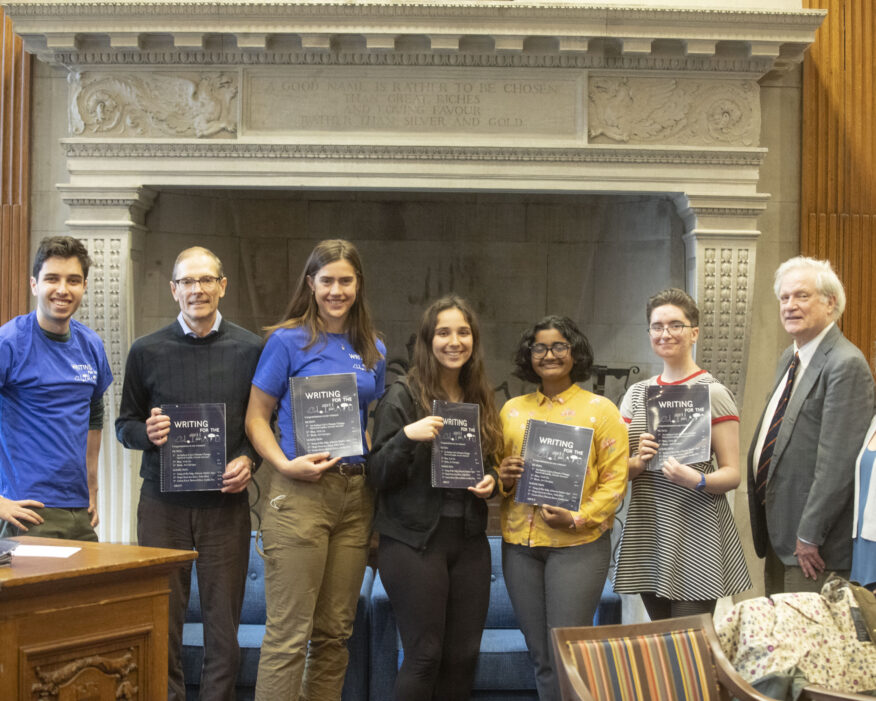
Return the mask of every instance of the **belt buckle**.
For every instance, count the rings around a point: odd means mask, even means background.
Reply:
[[[353,476],[357,476],[364,473],[363,466],[359,463],[342,462],[337,465],[339,473],[343,476],[348,478]]]

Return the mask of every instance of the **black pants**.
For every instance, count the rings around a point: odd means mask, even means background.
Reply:
[[[168,504],[141,493],[138,509],[138,543],[142,546],[198,550],[197,570],[201,609],[204,626],[204,657],[200,681],[200,699],[214,701],[233,701],[239,664],[239,651],[237,632],[245,589],[250,537],[250,516],[247,500],[238,500],[229,506],[214,508],[189,508]],[[168,701],[185,701],[186,696],[181,657],[183,624],[190,593],[191,565],[175,569],[170,575],[168,650]]]
[[[480,645],[481,635],[489,603],[491,566],[489,545],[484,533],[465,539],[463,518],[443,518],[424,551],[420,551],[386,536],[381,536],[378,553],[378,566],[398,623],[404,654],[394,690],[395,701],[466,701],[470,696]]]

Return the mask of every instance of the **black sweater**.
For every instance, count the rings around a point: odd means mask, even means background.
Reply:
[[[394,383],[379,402],[374,415],[372,447],[368,457],[367,468],[368,481],[377,489],[377,504],[374,525],[376,531],[419,549],[425,547],[440,519],[445,490],[431,487],[431,443],[410,440],[404,432],[403,427],[427,415],[415,401],[405,379],[401,378]],[[463,502],[466,538],[484,532],[487,524],[487,507],[485,502],[467,490],[457,490]]]
[[[263,345],[258,336],[222,318],[218,333],[202,338],[195,338],[184,334],[178,320],[163,328],[134,342],[127,358],[119,417],[115,423],[117,439],[127,448],[143,451],[140,473],[144,480],[142,491],[151,496],[187,507],[217,507],[236,499],[246,499],[246,491],[236,494],[223,494],[219,492],[196,492],[164,493],[160,492],[160,465],[159,450],[147,437],[145,422],[154,407],[174,403],[226,403],[226,448],[228,462],[244,454],[258,463],[259,457],[246,437],[244,424],[251,383]]]

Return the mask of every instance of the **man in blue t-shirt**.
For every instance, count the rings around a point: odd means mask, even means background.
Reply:
[[[80,305],[87,286],[87,276],[91,261],[83,244],[70,236],[44,237],[36,254],[30,285],[38,306],[34,312],[14,318],[0,328],[0,537],[20,534],[97,541],[97,475],[103,416],[103,394],[113,379],[102,342],[95,332],[71,318]]]

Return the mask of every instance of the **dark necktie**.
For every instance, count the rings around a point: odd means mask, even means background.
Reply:
[[[772,422],[766,435],[758,463],[755,479],[755,496],[760,504],[765,504],[765,492],[769,467],[773,453],[775,444],[791,394],[796,371],[799,364],[799,356],[796,352],[789,367],[787,379],[781,396],[772,418]]]

